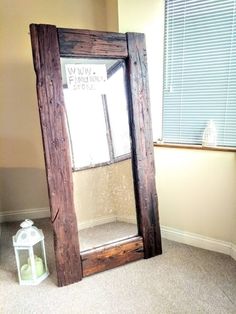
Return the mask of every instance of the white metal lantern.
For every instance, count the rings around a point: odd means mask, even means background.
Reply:
[[[44,241],[44,236],[42,231],[33,225],[33,221],[27,219],[20,224],[21,228],[13,237],[13,243],[16,259],[19,281],[20,285],[37,285],[43,280],[48,277],[49,274],[47,266],[46,255]]]

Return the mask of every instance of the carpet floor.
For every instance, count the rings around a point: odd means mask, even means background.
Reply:
[[[112,242],[120,240],[124,238],[130,237],[138,234],[137,227],[137,225],[129,223],[120,222],[116,221],[118,222],[113,222],[95,226],[91,228],[87,228],[79,231],[79,233],[80,247],[81,251],[94,248],[105,244],[105,243]]]
[[[52,231],[48,219],[43,219],[35,222],[36,226],[42,229],[45,235],[47,256],[50,275],[47,279],[37,286],[19,286],[17,278],[14,252],[12,246],[12,237],[19,228],[19,223],[3,223],[0,247],[0,314],[19,314],[23,313],[30,314],[54,313],[103,314],[127,313],[142,314],[193,313],[236,314],[236,262],[230,257],[223,254],[216,253],[163,239],[163,255],[146,260],[142,260],[85,278],[81,282],[61,288],[56,287],[56,277],[54,259]]]

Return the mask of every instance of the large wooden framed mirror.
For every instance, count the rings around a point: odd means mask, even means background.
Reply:
[[[129,33],[125,34],[84,30],[58,28],[52,25],[31,24],[30,28],[34,66],[36,74],[38,102],[44,149],[51,217],[54,234],[54,246],[58,281],[58,285],[62,286],[76,282],[86,276],[136,260],[155,256],[162,253],[156,188],[149,97],[145,40],[144,35],[139,33]]]

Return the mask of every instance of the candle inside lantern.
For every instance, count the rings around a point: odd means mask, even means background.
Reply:
[[[35,266],[36,272],[36,276],[39,277],[45,272],[44,269],[44,267],[43,262],[41,258],[35,255],[34,256]],[[28,264],[31,265],[30,260],[29,258],[28,260]]]
[[[28,258],[28,264],[24,264],[21,268],[21,276],[22,280],[32,280],[33,277],[31,263],[30,258]],[[44,268],[43,262],[41,258],[35,255],[34,256],[35,268],[36,272],[36,276],[39,277],[43,275],[45,271]]]
[[[34,254],[34,259],[36,274],[37,277],[39,277],[45,272],[43,262],[41,258],[35,255]],[[28,259],[28,263],[31,267],[31,261],[29,257]]]
[[[21,276],[22,280],[31,280],[32,278],[32,270],[30,265],[26,264],[24,264],[21,268]]]

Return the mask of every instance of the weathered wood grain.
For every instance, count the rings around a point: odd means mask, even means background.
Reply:
[[[65,285],[81,280],[83,267],[83,276],[115,267],[144,257],[148,258],[162,253],[158,210],[158,206],[155,182],[155,174],[150,111],[147,66],[145,42],[143,34],[129,33],[125,36],[124,34],[98,32],[82,30],[58,29],[54,26],[33,24],[30,28],[37,84],[38,101],[43,139],[51,213],[54,232],[56,262],[59,286]],[[60,66],[60,56],[79,57],[122,58],[126,60],[128,77],[130,127],[132,143],[132,161],[137,212],[139,236],[121,241],[92,250],[80,253],[78,239],[77,221],[75,215],[73,196],[72,171],[68,137],[67,133]]]
[[[71,162],[65,116],[65,109],[63,96],[60,63],[59,47],[56,27],[49,25],[38,25],[32,24],[30,27],[34,64],[37,81],[37,88],[38,102],[44,149],[49,198],[51,211],[51,217],[54,233],[54,246],[58,281],[58,285],[62,286],[76,282],[82,279],[82,272],[78,237],[77,224],[74,207]]]
[[[130,262],[136,261],[143,258],[143,242],[141,237],[135,237],[117,242],[115,242],[112,244],[104,246],[85,252],[81,252],[82,263],[83,267],[83,276],[86,276],[106,270],[119,266],[123,265]]]
[[[136,200],[139,235],[143,236],[144,248],[144,257],[148,258],[162,253],[160,229],[159,223],[158,206],[155,181],[155,175],[154,158],[152,132],[151,127],[150,102],[148,81],[147,60],[144,34],[136,33],[127,33],[128,52],[129,56],[127,60],[128,78],[130,104],[129,108],[130,114],[130,129],[132,141],[132,161],[134,180],[135,196]]]
[[[58,33],[60,49],[60,55],[64,57],[90,57],[97,58],[95,57],[103,58],[101,57],[112,58],[123,58],[127,57],[127,45],[126,38],[125,34],[108,32],[95,31],[58,28]]]

